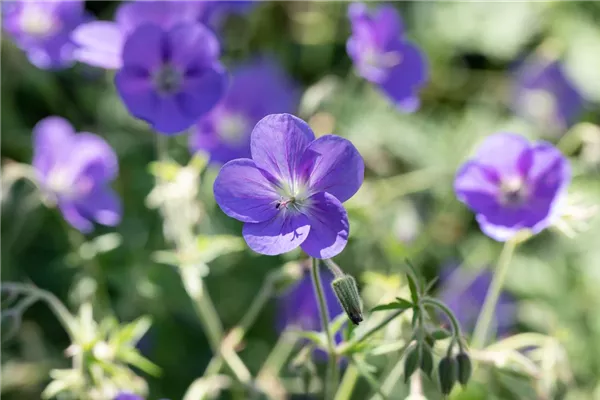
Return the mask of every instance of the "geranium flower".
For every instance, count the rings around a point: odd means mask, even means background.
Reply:
[[[352,34],[347,42],[347,53],[353,61],[358,72],[362,77],[375,84],[402,110],[408,112],[414,111],[419,108],[420,103],[417,93],[428,78],[428,70],[425,58],[421,51],[413,44],[404,38],[404,29],[399,16],[395,9],[389,5],[380,6],[375,12],[370,12],[365,4],[359,3],[353,3],[348,7],[348,12],[352,30]]]
[[[274,255],[285,253],[299,246],[313,258],[330,258],[341,252],[347,243],[349,231],[348,217],[342,203],[352,197],[362,184],[364,172],[363,160],[355,147],[348,140],[332,135],[327,135],[315,140],[314,133],[305,122],[289,114],[275,114],[263,118],[255,127],[251,136],[251,159],[238,159],[230,161],[222,167],[213,185],[216,201],[225,214],[244,222],[243,235],[250,248],[261,254]]]
[[[486,138],[480,146],[475,157],[464,164],[457,173],[454,185],[458,199],[470,207],[474,211],[483,233],[498,241],[506,241],[524,228],[535,234],[549,226],[557,215],[557,206],[565,193],[571,178],[570,166],[566,158],[552,145],[546,142],[530,143],[523,137],[508,133],[497,133]]]
[[[250,135],[253,128],[260,119],[270,114],[289,112],[294,112],[298,98],[298,92],[291,79],[273,59],[259,59],[239,67],[232,73],[231,84],[225,96],[215,108],[200,120],[190,137],[190,146],[193,151],[203,150],[209,152],[211,163],[225,163],[233,159],[250,157]],[[255,95],[260,92],[260,96]]]
[[[86,132],[76,134],[69,122],[59,117],[49,117],[40,121],[34,128],[34,155],[32,164],[36,171],[41,186],[47,195],[55,200],[66,221],[81,232],[93,231],[93,221],[103,225],[114,226],[120,222],[122,213],[120,200],[108,185],[118,175],[118,160],[112,148],[99,136]]]
[[[196,23],[178,24],[168,32],[153,24],[142,25],[129,35],[124,44],[122,58],[123,63],[115,77],[115,82],[118,92],[131,115],[146,121],[160,133],[175,134],[187,129],[213,108],[224,94],[227,83],[226,72],[218,61],[220,49],[215,36],[204,26]]]
[[[3,2],[3,28],[21,49],[25,51],[30,62],[39,68],[46,69],[56,69],[68,67],[74,62],[74,53],[75,46],[70,37],[71,31],[86,19],[84,8],[84,2],[75,0],[71,1],[47,0],[45,1],[11,1]]]

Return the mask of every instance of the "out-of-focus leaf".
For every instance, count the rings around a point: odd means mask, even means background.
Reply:
[[[117,354],[117,357],[122,361],[126,363],[136,367],[152,376],[158,377],[161,373],[161,369],[155,364],[138,353],[136,349],[127,348],[129,349],[124,349]]]
[[[201,235],[197,237],[197,249],[199,253],[200,260],[204,263],[209,263],[220,256],[243,250],[245,245],[243,240],[241,237],[230,235]]]
[[[149,171],[152,175],[165,181],[171,181],[175,180],[182,166],[177,163],[173,161],[155,161],[148,164]]]
[[[110,343],[115,349],[119,349],[125,345],[135,345],[151,327],[152,322],[149,317],[144,316],[139,318],[132,322],[127,324],[118,330],[118,332],[111,338]]]

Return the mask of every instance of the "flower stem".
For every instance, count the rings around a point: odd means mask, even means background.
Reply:
[[[396,318],[402,314],[407,309],[402,309],[397,311],[390,315],[378,324],[368,330],[358,338],[349,342],[339,348],[339,353],[343,353],[354,344],[359,343],[365,340],[369,337],[377,332],[386,326]]]
[[[328,362],[327,375],[325,389],[325,399],[332,399],[335,393],[338,379],[337,356],[334,343],[334,337],[329,325],[330,318],[324,295],[319,270],[319,260],[313,257],[311,271],[312,281],[319,308],[319,312],[321,319],[321,324],[327,338],[328,358]]]
[[[501,253],[499,259],[492,281],[489,288],[481,311],[474,329],[472,344],[472,348],[479,349],[483,348],[488,337],[489,330],[493,319],[495,309],[507,275],[508,269],[518,241],[515,239],[509,239],[505,244]]]
[[[341,383],[339,387],[335,396],[334,400],[347,400],[351,399],[353,391],[359,376],[359,372],[357,368],[354,363],[351,363],[346,369]]]
[[[462,346],[460,339],[462,336],[462,332],[458,321],[452,312],[445,304],[438,300],[433,298],[425,297],[427,298],[422,299],[422,304],[431,306],[436,307],[442,311],[450,320],[452,327],[454,337],[458,340],[459,346]]]

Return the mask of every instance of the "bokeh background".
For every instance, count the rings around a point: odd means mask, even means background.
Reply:
[[[482,234],[471,212],[453,196],[452,177],[482,137],[502,130],[555,143],[571,160],[575,176],[569,192],[580,207],[600,202],[600,2],[393,2],[403,18],[408,37],[426,53],[431,75],[421,94],[421,108],[413,114],[400,113],[375,87],[356,75],[344,46],[350,34],[346,2],[262,2],[253,3],[245,11],[227,14],[216,29],[223,46],[223,63],[230,69],[258,55],[272,56],[297,84],[300,95],[296,114],[307,121],[318,135],[332,132],[352,140],[363,156],[367,167],[365,184],[347,204],[351,222],[350,244],[335,261],[358,279],[367,309],[402,290],[403,261],[407,256],[429,280],[456,265],[469,276],[494,265],[502,246]],[[4,33],[1,54],[2,205],[2,281],[30,282],[57,295],[72,311],[92,299],[99,315],[110,308],[122,322],[149,315],[153,325],[137,347],[163,370],[160,377],[147,376],[151,398],[181,399],[190,383],[202,374],[212,354],[177,270],[155,254],[171,246],[164,240],[162,219],[147,199],[156,184],[149,164],[157,159],[157,135],[127,113],[115,91],[110,73],[82,65],[60,71],[45,71],[34,67]],[[515,313],[503,335],[535,330],[556,337],[566,352],[566,359],[550,360],[540,377],[560,386],[548,398],[485,374],[454,399],[532,399],[541,398],[600,399],[600,223],[584,213],[570,222],[570,236],[551,228],[521,246],[511,264],[506,290],[515,302]],[[117,152],[121,174],[113,186],[124,201],[124,221],[115,229],[98,226],[93,234],[83,236],[66,225],[58,211],[43,206],[29,183],[10,179],[11,164],[32,162],[32,126],[48,115],[64,116],[79,130],[101,134]],[[39,399],[51,369],[67,367],[68,336],[44,304],[36,304],[27,311],[15,336],[2,343],[2,395],[7,399]],[[259,256],[245,248],[212,261],[205,281],[225,328],[234,326],[243,316],[268,273],[301,255],[296,251],[280,257]],[[530,97],[520,93],[524,68],[539,68],[558,60],[565,80],[586,100],[575,116],[563,123],[555,119],[565,95],[554,76]],[[278,300],[274,296],[247,335],[238,353],[252,372],[258,371],[276,341]],[[211,166],[195,179],[204,216],[199,232],[241,235],[241,224],[226,217],[214,203],[211,187],[219,167]],[[183,166],[190,160],[187,134],[169,140],[169,154]],[[86,8],[100,19],[111,19],[120,2],[87,1]],[[393,353],[374,363],[383,371],[389,370],[397,361]],[[359,381],[353,399],[368,398],[369,386]],[[401,383],[391,398],[403,398],[406,394]],[[461,294],[465,285],[455,286],[454,293]],[[293,371],[283,369],[282,375],[293,377]]]

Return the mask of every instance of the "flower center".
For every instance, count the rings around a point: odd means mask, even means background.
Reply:
[[[34,4],[26,4],[23,8],[20,16],[19,23],[21,29],[29,35],[41,37],[46,36],[56,31],[60,28],[59,22],[54,20],[49,12]]]
[[[183,75],[181,71],[176,68],[168,64],[164,65],[154,74],[153,79],[154,84],[158,91],[163,94],[172,94],[180,90],[183,80]]]
[[[46,186],[48,190],[57,196],[73,199],[81,196],[91,189],[92,182],[88,179],[82,179],[76,182],[72,174],[68,169],[62,168],[54,168],[49,174],[46,180]]]
[[[365,52],[364,60],[366,64],[372,67],[377,68],[387,69],[399,65],[402,61],[402,55],[398,52],[393,51],[389,52],[381,53],[377,48],[369,47]]]
[[[305,185],[299,184],[288,185],[281,186],[278,190],[281,196],[279,200],[275,202],[275,208],[279,210],[286,210],[299,211],[309,205],[307,199],[310,195]]]
[[[501,203],[508,206],[517,206],[522,204],[528,199],[529,191],[525,183],[520,177],[514,177],[503,180],[500,187],[501,192],[500,199]]]
[[[216,129],[219,136],[226,142],[232,145],[238,145],[244,143],[249,126],[249,122],[248,119],[239,113],[227,113],[217,120]]]

